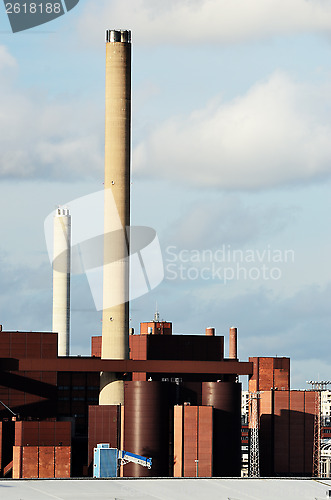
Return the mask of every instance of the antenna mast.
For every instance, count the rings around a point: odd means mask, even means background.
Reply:
[[[157,300],[156,302],[156,308],[154,316],[154,320],[155,322],[159,322],[160,320],[160,316],[158,311]]]
[[[311,380],[306,382],[311,385],[311,390],[315,392],[315,401],[314,424],[314,432],[313,455],[313,462],[312,473],[313,477],[321,477],[321,391],[326,389],[327,385],[331,383],[330,381],[313,381]]]
[[[250,412],[250,432],[249,455],[249,477],[260,477],[259,451],[259,423],[258,400],[260,397],[260,390],[255,392],[249,392]]]

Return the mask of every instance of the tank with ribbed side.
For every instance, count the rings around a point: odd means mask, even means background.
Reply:
[[[136,464],[128,464],[124,466],[124,475],[135,477],[162,477],[169,475],[169,434],[170,422],[171,384],[164,382],[133,381],[125,383],[124,431],[124,448],[128,451],[148,458],[152,458],[152,467],[150,470],[142,467]]]
[[[230,382],[202,382],[202,405],[213,405],[213,476],[222,477],[231,477],[240,476],[241,472],[241,384]]]

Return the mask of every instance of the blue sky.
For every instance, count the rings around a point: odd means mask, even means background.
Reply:
[[[28,31],[12,34],[3,3],[0,7],[0,180],[1,184],[0,315],[4,329],[51,330],[52,275],[43,234],[44,219],[57,205],[102,189],[104,133],[104,30],[115,28],[131,29],[133,38],[132,197],[132,224],[151,226],[157,231],[164,257],[165,279],[155,290],[131,303],[131,325],[137,329],[140,322],[153,318],[156,301],[162,317],[173,322],[175,333],[203,333],[206,326],[212,326],[227,339],[229,326],[239,327],[239,357],[244,360],[251,356],[290,356],[292,361],[292,388],[306,388],[306,379],[329,379],[330,317],[331,286],[330,271],[331,77],[331,6],[322,0],[251,0],[167,0],[80,0],[79,5],[60,19]],[[94,306],[85,275],[72,277],[72,353],[89,354],[90,336],[101,332],[101,316]],[[211,268],[228,267],[237,273],[237,262],[217,262],[216,255],[225,246],[233,257],[235,250],[254,255],[254,262],[238,262],[245,270],[225,283]],[[287,262],[271,262],[268,256],[275,252],[282,257],[291,250],[295,258]],[[262,265],[275,269],[274,279],[262,274]],[[214,256],[206,264],[201,257],[206,249]],[[169,250],[177,256],[175,264]],[[180,264],[185,268],[180,276]]]

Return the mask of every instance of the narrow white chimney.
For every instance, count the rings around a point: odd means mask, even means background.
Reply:
[[[70,283],[71,239],[71,217],[68,209],[59,207],[56,211],[54,218],[54,242],[53,265],[53,308],[52,331],[58,333],[58,356],[69,356],[70,346]]]

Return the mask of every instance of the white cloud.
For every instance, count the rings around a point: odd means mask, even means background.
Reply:
[[[276,35],[309,32],[328,32],[331,27],[331,4],[324,0],[178,0],[134,0],[112,0],[98,0],[97,8],[94,1],[87,4],[78,22],[79,31],[83,34],[82,40],[90,42],[100,40],[100,33],[102,29],[116,28],[133,29],[134,39],[137,43],[150,43],[154,45],[161,43],[173,44],[184,43],[220,43],[239,42],[264,38],[269,38]]]
[[[17,64],[15,59],[8,51],[8,49],[4,46],[0,46],[0,71],[3,71],[4,69],[11,68],[16,68]]]
[[[133,163],[136,173],[154,175],[179,181],[194,185],[233,189],[256,189],[288,184],[310,180],[331,174],[331,123],[329,111],[331,105],[330,88],[322,85],[316,86],[295,82],[283,73],[276,72],[265,81],[257,83],[244,95],[239,96],[230,102],[212,101],[204,108],[193,112],[189,115],[173,117],[162,124],[137,146],[134,152]]]
[[[87,101],[80,102],[78,98],[67,97],[62,95],[52,99],[42,93],[36,88],[28,91],[24,91],[16,87],[18,73],[15,59],[9,54],[6,48],[0,46],[0,178],[45,178],[62,179],[83,178],[103,171],[103,114],[92,101]]]
[[[162,317],[173,322],[173,332],[185,334],[203,334],[207,326],[215,326],[217,334],[225,337],[225,355],[228,355],[228,343],[229,327],[233,325],[238,327],[238,351],[240,360],[245,361],[251,356],[283,356],[291,358],[291,386],[296,389],[307,388],[306,379],[330,379],[329,349],[330,311],[326,305],[330,303],[331,287],[307,287],[301,292],[293,294],[288,306],[286,297],[271,292],[269,288],[261,287],[257,290],[248,285],[245,294],[237,289],[237,293],[231,294],[228,288],[206,282],[203,287],[193,282],[165,282],[150,294],[134,301],[131,312],[136,322],[134,326],[139,327],[138,321],[153,314],[156,300]],[[310,297],[313,306],[306,307]]]
[[[177,248],[196,249],[219,248],[222,244],[229,245],[233,249],[250,243],[256,245],[261,235],[265,238],[276,235],[292,222],[297,210],[293,207],[280,207],[273,204],[266,206],[258,203],[251,205],[244,203],[241,197],[234,193],[221,195],[216,198],[210,196],[201,202],[197,200],[179,213],[176,221],[172,221],[170,226],[165,233],[167,244],[176,242]]]
[[[245,360],[250,356],[286,356],[291,358],[292,374],[292,388],[305,388],[305,381],[311,379],[330,379],[329,352],[327,348],[329,340],[330,311],[326,308],[330,300],[331,286],[322,287],[307,287],[287,300],[264,287],[254,290],[249,287],[246,293],[239,293],[230,298],[228,290],[218,286],[212,287],[208,282],[208,288],[211,292],[207,300],[205,291],[191,285],[183,291],[176,282],[176,293],[171,293],[171,283],[165,282],[167,294],[163,293],[163,302],[157,301],[167,310],[171,311],[171,318],[174,322],[174,332],[201,333],[207,325],[215,326],[218,334],[228,336],[229,326],[234,325],[238,327],[238,350],[240,359]],[[183,318],[183,311],[187,312]],[[307,308],[308,303],[312,304]]]
[[[11,263],[9,259],[0,250],[0,262],[1,266],[0,279],[2,286],[0,293],[0,306],[2,313],[1,322],[4,326],[4,329],[41,331],[49,328],[48,324],[51,317],[51,309],[49,306],[51,298],[51,268],[48,263],[43,263],[34,267],[21,264],[16,265]],[[18,309],[22,314],[17,314]]]
[[[295,389],[299,387],[303,389],[311,389],[311,385],[306,383],[307,380],[330,380],[330,365],[328,360],[322,360],[318,358],[314,358],[310,359],[308,358],[301,360],[291,359],[291,388]]]

